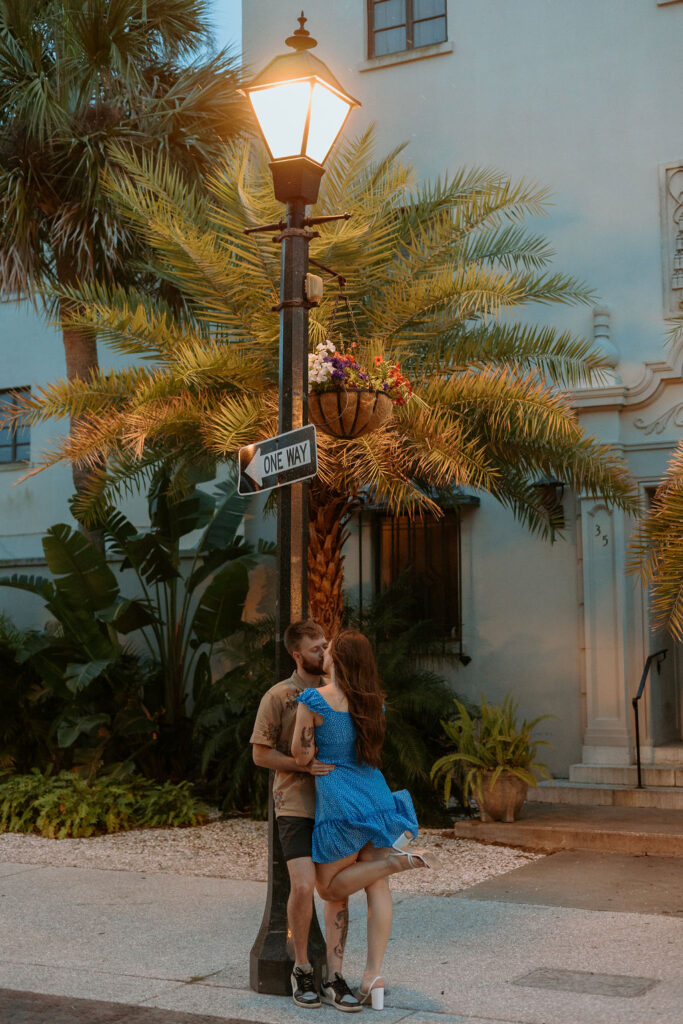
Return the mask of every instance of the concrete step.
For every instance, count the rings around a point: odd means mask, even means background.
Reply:
[[[632,787],[637,787],[637,765],[627,766],[611,766],[582,763],[569,766],[569,781],[574,783],[602,785],[610,786],[617,785]],[[683,768],[672,764],[654,765],[642,765],[641,776],[644,785],[650,787],[683,787]]]
[[[677,766],[683,769],[683,741],[653,748],[653,760],[655,765],[672,765]]]
[[[586,850],[658,857],[683,857],[683,810],[585,805],[552,804],[529,801],[523,806],[520,820],[507,824],[499,822],[484,824],[477,819],[455,822],[454,833],[456,837],[476,840],[485,843],[510,845],[538,852],[550,853],[565,850]]]
[[[606,785],[572,782],[562,779],[555,779],[554,783],[542,782],[533,792],[533,801],[560,804],[591,805],[672,809],[683,810],[683,788],[655,787],[639,789],[635,787],[623,785]]]

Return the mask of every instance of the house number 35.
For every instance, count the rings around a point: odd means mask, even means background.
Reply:
[[[596,523],[595,526],[595,536],[601,538],[602,546],[607,546],[609,542],[609,539],[607,534],[603,532],[600,524]]]

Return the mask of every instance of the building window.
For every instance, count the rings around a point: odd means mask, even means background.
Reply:
[[[28,462],[30,458],[30,430],[28,426],[17,427],[11,426],[0,426],[0,464]],[[16,407],[17,403],[16,398],[17,394],[29,392],[30,388],[23,387],[0,391],[0,420],[6,411]]]
[[[368,0],[368,57],[378,57],[447,41],[447,27],[446,0]]]
[[[401,578],[407,581],[415,600],[415,615],[421,619],[429,620],[434,624],[436,636],[444,640],[461,642],[461,621],[460,514],[458,509],[446,510],[439,519],[426,516],[422,519],[412,519],[405,515],[397,516],[377,513],[375,520],[375,592],[384,591]]]

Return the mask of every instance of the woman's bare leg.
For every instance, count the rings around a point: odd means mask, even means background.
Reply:
[[[339,874],[354,867],[360,853],[356,852],[345,857],[333,862],[315,864],[316,876],[316,888],[319,894],[324,900],[333,902],[341,900],[346,896],[337,896],[335,892],[331,892],[329,886],[333,879]]]
[[[384,957],[391,932],[393,917],[393,903],[388,881],[384,878],[366,888],[368,910],[367,927],[367,959],[360,986],[364,992],[368,991],[374,981],[376,987],[384,987],[384,980],[382,974]]]
[[[393,856],[388,848],[379,849],[367,844],[363,852],[368,851],[362,859],[356,854],[332,863],[316,865],[316,886],[321,897],[327,900],[341,900],[393,874],[409,869],[410,865],[407,857]]]

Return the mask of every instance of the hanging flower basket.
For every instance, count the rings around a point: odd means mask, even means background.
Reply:
[[[412,397],[412,388],[409,381],[400,373],[400,363],[390,364],[381,356],[375,356],[372,368],[368,371],[355,359],[356,342],[351,345],[352,352],[340,353],[330,340],[318,344],[315,353],[309,354],[309,377],[311,390],[308,397],[309,419],[318,429],[331,436],[343,439],[356,438],[375,430],[390,419],[394,405],[403,405]]]
[[[393,409],[393,400],[384,393],[372,390],[349,390],[340,388],[332,391],[310,393],[308,401],[309,421],[326,434],[339,438],[348,439],[357,438],[378,428],[391,417]]]

